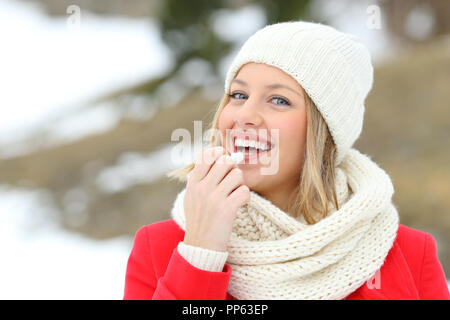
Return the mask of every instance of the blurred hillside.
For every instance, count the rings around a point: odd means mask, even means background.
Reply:
[[[450,271],[450,104],[450,36],[443,36],[432,41],[423,43],[392,61],[376,68],[374,86],[367,101],[363,133],[354,146],[370,155],[391,176],[395,188],[394,201],[399,211],[401,223],[433,234],[438,242],[438,254],[448,275]]]

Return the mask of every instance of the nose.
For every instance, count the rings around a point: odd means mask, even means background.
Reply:
[[[263,120],[259,108],[257,101],[252,101],[249,97],[245,102],[238,110],[235,115],[234,120],[238,127],[242,128],[249,127],[259,127]]]

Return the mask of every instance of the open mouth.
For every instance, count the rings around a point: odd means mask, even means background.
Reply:
[[[244,139],[233,137],[233,152],[242,152],[244,155],[244,159],[246,163],[250,160],[258,158],[263,155],[268,154],[274,147],[274,145],[266,143],[248,139]]]

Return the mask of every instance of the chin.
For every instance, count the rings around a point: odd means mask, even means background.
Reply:
[[[248,186],[250,190],[255,191],[256,191],[260,190],[264,183],[267,183],[266,176],[261,175],[258,167],[251,168],[251,169],[247,168],[243,168],[240,166],[242,170],[244,178],[244,184]]]

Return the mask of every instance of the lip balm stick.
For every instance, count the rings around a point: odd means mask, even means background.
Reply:
[[[244,158],[244,154],[241,152],[236,152],[234,153],[234,152],[230,154],[232,155],[230,155],[235,164],[239,164]]]

